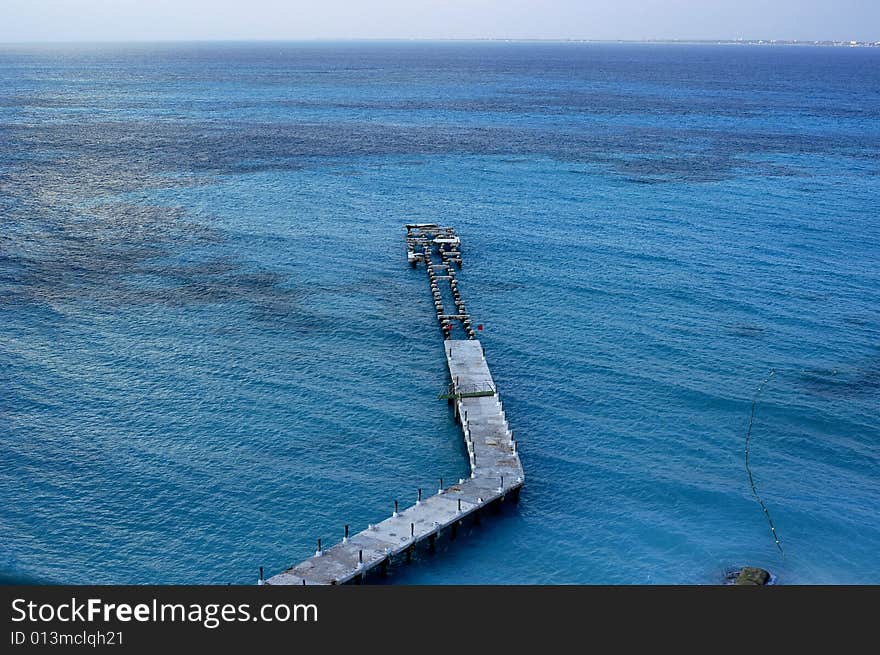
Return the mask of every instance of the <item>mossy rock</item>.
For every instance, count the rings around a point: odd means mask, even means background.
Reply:
[[[734,583],[737,585],[762,586],[766,585],[770,579],[770,575],[769,572],[763,569],[755,567],[744,567],[739,573]]]

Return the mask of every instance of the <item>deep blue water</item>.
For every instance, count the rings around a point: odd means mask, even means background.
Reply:
[[[425,275],[406,266],[402,223],[436,221],[456,227],[465,241],[461,288],[476,321],[485,324],[483,341],[528,473],[520,505],[389,577],[399,583],[717,583],[728,567],[749,564],[768,567],[784,583],[880,583],[880,50],[792,47],[458,43],[2,46],[0,57],[0,580],[88,583],[253,583],[259,564],[273,572],[311,555],[317,536],[333,543],[348,522],[357,530],[390,514],[392,503],[468,470],[462,442],[445,402],[435,400],[447,375]],[[782,538],[783,558],[747,482],[743,453],[752,397],[771,369],[777,371],[759,398],[752,435],[753,475]]]

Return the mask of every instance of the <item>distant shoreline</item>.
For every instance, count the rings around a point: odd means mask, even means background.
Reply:
[[[609,43],[620,43],[671,44],[694,44],[717,45],[764,45],[846,47],[880,47],[880,41],[859,41],[851,40],[847,41],[827,40],[812,41],[808,40],[762,39],[740,39],[718,40],[683,39],[647,39],[643,40],[584,40],[584,42]]]

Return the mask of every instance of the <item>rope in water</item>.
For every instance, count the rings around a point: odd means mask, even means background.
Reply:
[[[751,488],[754,495],[761,507],[764,513],[772,534],[775,544],[784,558],[784,552],[768,509],[758,493],[750,465],[750,443],[753,424],[758,400],[765,386],[775,373],[775,369],[771,369],[769,375],[761,382],[753,399],[746,438],[745,453],[745,465],[748,475]]]

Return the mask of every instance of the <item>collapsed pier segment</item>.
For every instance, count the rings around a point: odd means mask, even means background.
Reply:
[[[440,327],[445,339],[451,338],[453,327],[459,323],[468,339],[476,339],[476,335],[459,288],[455,273],[456,265],[460,270],[463,264],[460,239],[452,227],[442,227],[436,224],[406,224],[407,259],[411,266],[416,267],[420,262],[424,264],[429,280],[435,309]],[[447,311],[444,296],[452,301],[455,311]]]

